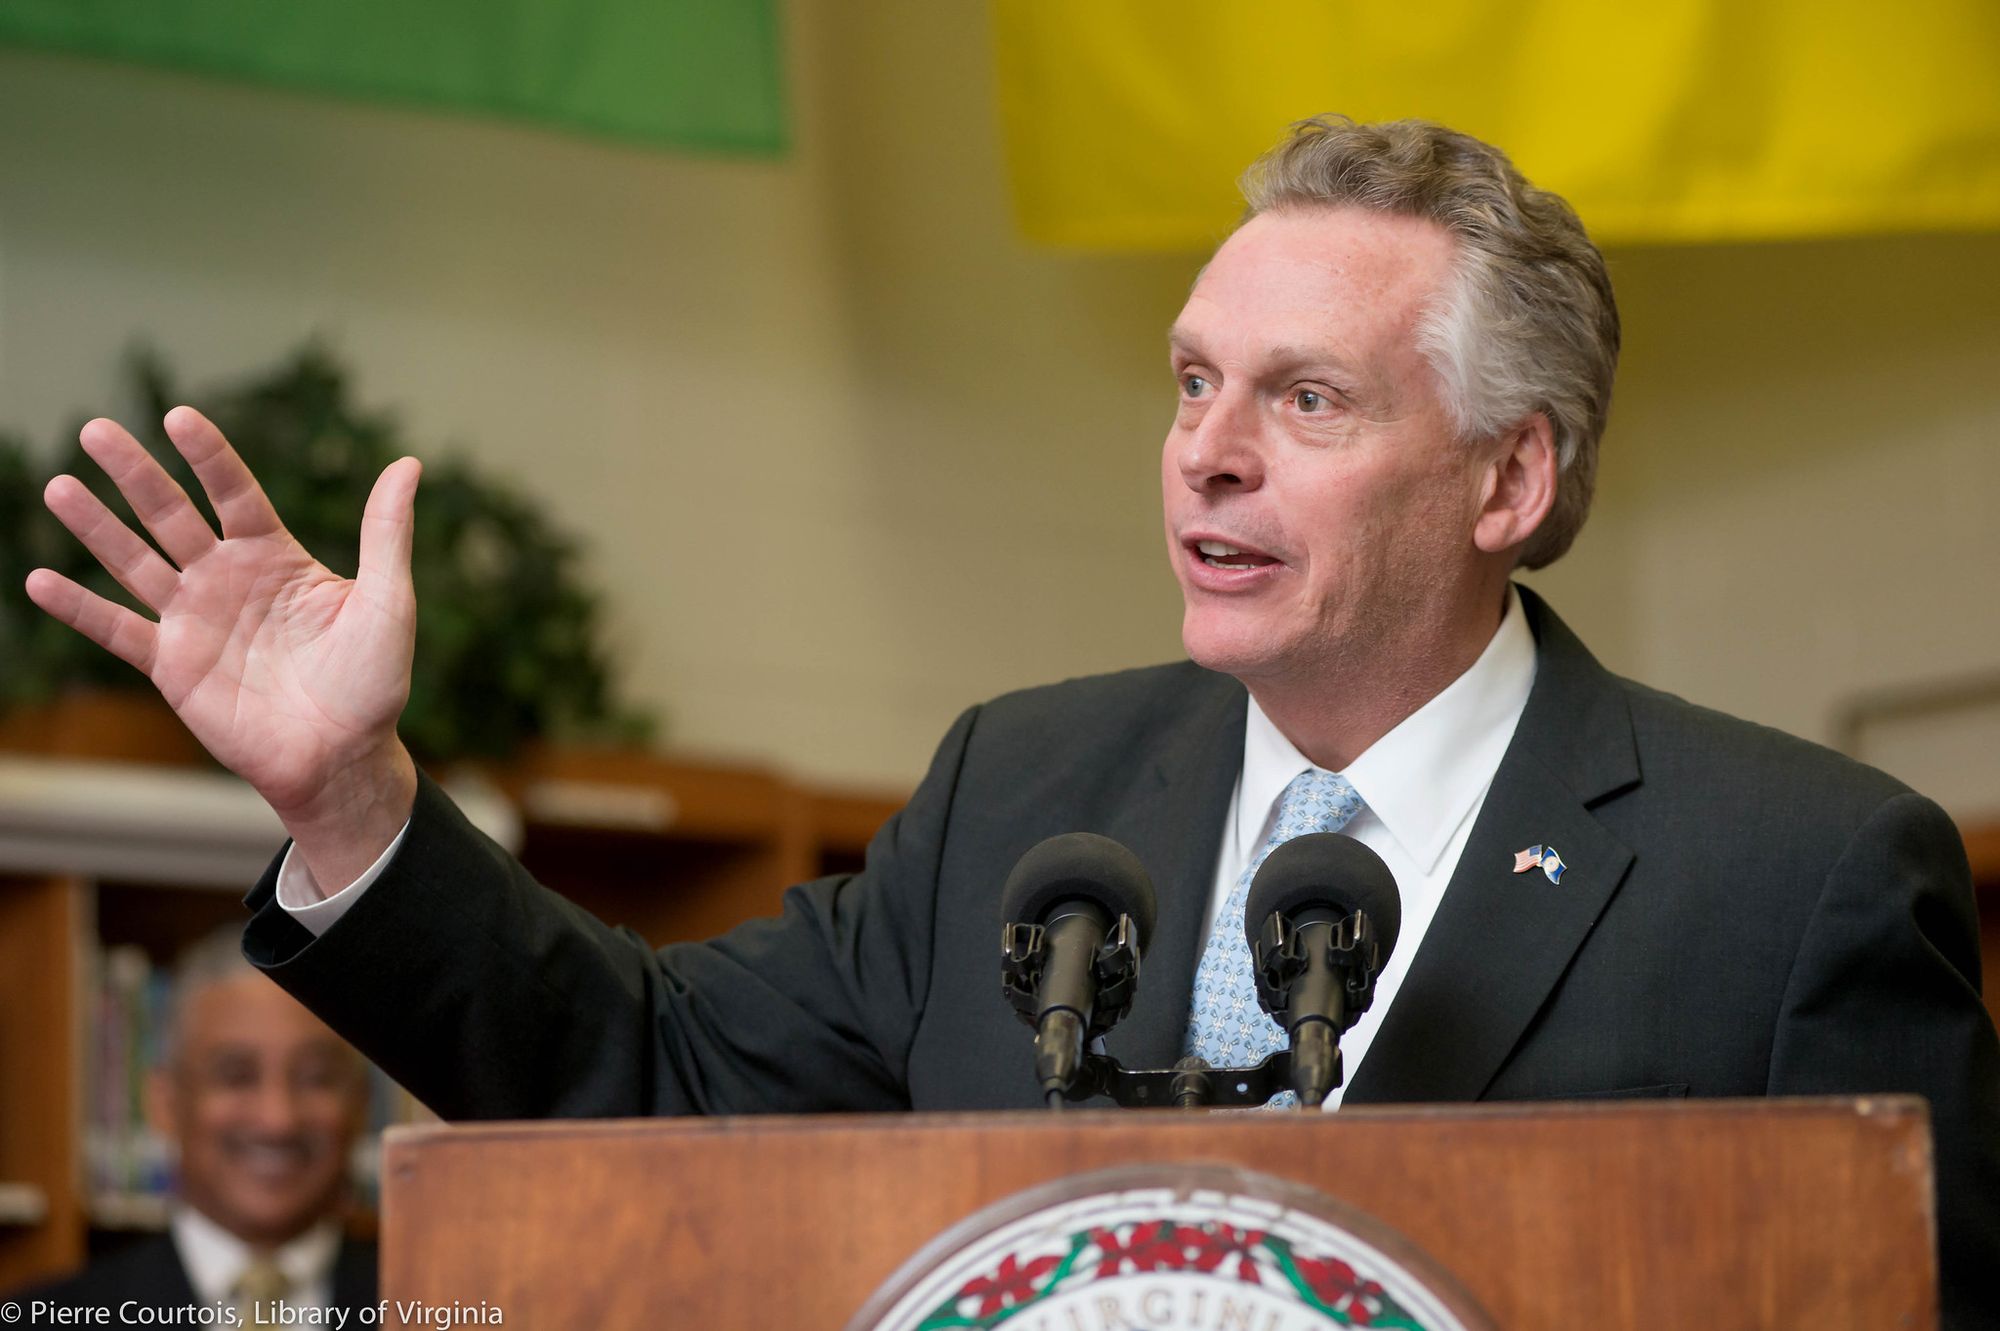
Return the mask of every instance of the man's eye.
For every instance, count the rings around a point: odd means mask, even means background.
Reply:
[[[291,1079],[295,1089],[312,1091],[331,1089],[340,1083],[339,1069],[331,1065],[309,1064],[292,1070]]]
[[[1294,397],[1295,405],[1303,412],[1318,412],[1324,410],[1329,405],[1328,400],[1324,395],[1309,389],[1302,389],[1295,392]]]
[[[223,1059],[212,1062],[206,1070],[206,1079],[209,1085],[217,1089],[237,1090],[254,1087],[260,1079],[260,1069],[253,1060]]]
[[[1204,378],[1198,375],[1189,374],[1182,377],[1182,390],[1184,395],[1191,398],[1200,397],[1206,394],[1210,386]]]

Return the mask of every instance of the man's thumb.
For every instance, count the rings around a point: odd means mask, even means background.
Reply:
[[[383,591],[395,591],[408,595],[415,523],[414,506],[422,462],[413,457],[403,457],[387,467],[375,483],[365,509],[361,527],[357,581]]]

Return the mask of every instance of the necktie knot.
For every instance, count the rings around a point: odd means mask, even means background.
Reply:
[[[260,1256],[252,1259],[238,1278],[233,1289],[234,1300],[246,1326],[259,1327],[277,1324],[277,1308],[291,1293],[291,1280],[272,1257]]]
[[[1273,832],[1257,856],[1257,864],[1278,845],[1302,835],[1340,831],[1360,812],[1365,803],[1352,784],[1341,774],[1310,768],[1293,778],[1280,795]]]

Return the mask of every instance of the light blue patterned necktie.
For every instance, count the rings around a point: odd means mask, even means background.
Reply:
[[[1217,1068],[1253,1066],[1270,1053],[1287,1047],[1285,1031],[1259,1007],[1243,918],[1251,883],[1266,857],[1279,845],[1303,834],[1341,831],[1364,806],[1363,798],[1342,775],[1309,768],[1287,784],[1280,797],[1276,822],[1270,837],[1245,868],[1214,925],[1197,970],[1185,1049]],[[1288,1089],[1270,1102],[1272,1108],[1297,1104],[1295,1094]]]

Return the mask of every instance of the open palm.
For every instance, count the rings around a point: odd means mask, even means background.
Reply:
[[[50,509],[128,592],[159,616],[156,621],[113,603],[48,569],[31,573],[26,590],[39,606],[145,673],[191,731],[216,759],[250,783],[283,816],[310,808],[337,785],[337,776],[396,747],[395,726],[409,693],[416,616],[409,567],[419,464],[407,457],[390,466],[376,483],[363,516],[358,576],[342,579],[314,559],[286,530],[256,480],[216,427],[192,408],[179,407],[165,417],[168,436],[193,469],[222,526],[219,537],[179,485],[129,433],[108,419],[91,421],[80,435],[84,449],[112,480],[160,549],[148,545],[74,477],[59,476],[44,496]]]

